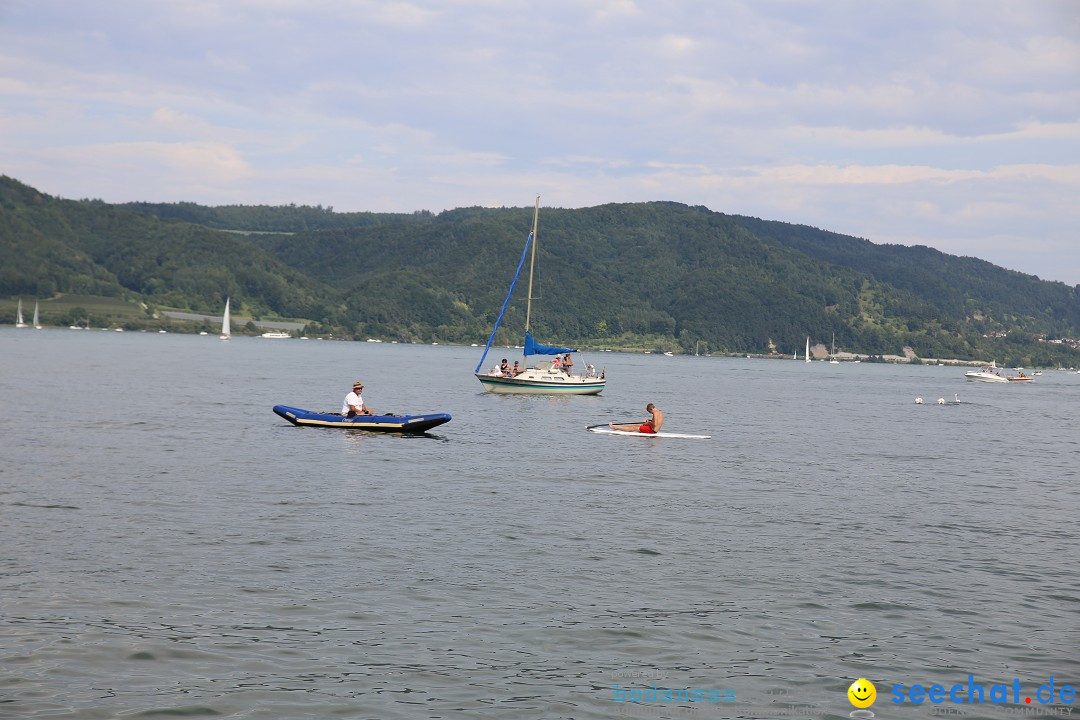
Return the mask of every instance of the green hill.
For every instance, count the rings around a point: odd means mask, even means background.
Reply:
[[[878,281],[911,293],[931,303],[940,314],[963,319],[985,332],[1018,328],[1032,320],[1053,337],[1075,333],[1080,324],[1080,287],[1069,287],[1062,283],[1041,281],[1037,277],[1001,268],[978,258],[952,256],[924,246],[877,245],[866,240],[836,234],[809,227],[743,217],[737,221],[759,237],[785,246],[818,260],[859,270]]]
[[[1076,364],[1077,351],[1036,341],[1038,336],[1080,337],[1080,302],[1077,289],[930,249],[881,245],[812,228],[734,216],[667,201],[541,211],[533,324],[538,340],[567,344],[756,353],[801,349],[808,333],[815,342],[829,342],[834,332],[838,349],[869,354],[897,354],[907,345],[922,357],[996,358],[1002,364]],[[62,291],[121,297],[153,305],[216,313],[226,293],[251,314],[306,319],[312,331],[344,336],[444,342],[484,342],[497,315],[532,223],[532,208],[464,208],[433,214],[336,213],[324,208],[131,203],[121,206],[52,198],[7,177],[0,180],[0,296],[43,296]],[[524,281],[511,301],[498,342],[520,344],[525,308]]]
[[[219,314],[225,295],[233,295],[235,311],[263,315],[320,319],[341,312],[339,293],[289,267],[243,237],[183,222],[167,222],[98,202],[78,202],[50,197],[6,177],[0,179],[0,295],[46,297],[59,293],[108,296],[156,306]]]

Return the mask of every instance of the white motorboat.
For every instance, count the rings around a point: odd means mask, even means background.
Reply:
[[[1008,383],[1009,381],[1007,377],[1001,374],[1000,370],[996,366],[995,361],[990,364],[985,366],[980,370],[973,370],[965,373],[965,378],[970,381],[993,383]]]

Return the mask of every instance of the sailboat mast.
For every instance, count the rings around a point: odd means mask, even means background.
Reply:
[[[527,301],[527,309],[525,327],[526,332],[530,331],[531,309],[531,304],[533,297],[533,274],[535,262],[537,240],[538,218],[538,213],[540,197],[536,197],[534,212],[534,219],[532,231],[532,245],[530,261],[530,268]]]

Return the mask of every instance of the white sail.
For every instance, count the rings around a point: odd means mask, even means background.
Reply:
[[[231,336],[230,298],[227,297],[226,303],[223,315],[220,339],[225,340],[229,340]]]
[[[811,362],[810,355],[810,339],[808,335],[806,341],[805,358],[805,362]]]
[[[33,318],[33,327],[36,329],[42,329],[39,319],[39,302],[35,300],[35,306]]]
[[[22,303],[21,298],[18,301],[17,313],[17,317],[16,328],[23,328],[27,327],[24,321],[22,310]]]

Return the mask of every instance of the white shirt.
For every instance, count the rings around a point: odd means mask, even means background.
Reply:
[[[347,415],[352,408],[351,406],[355,406],[363,409],[363,403],[362,396],[354,390],[345,397],[341,413],[343,415]]]

